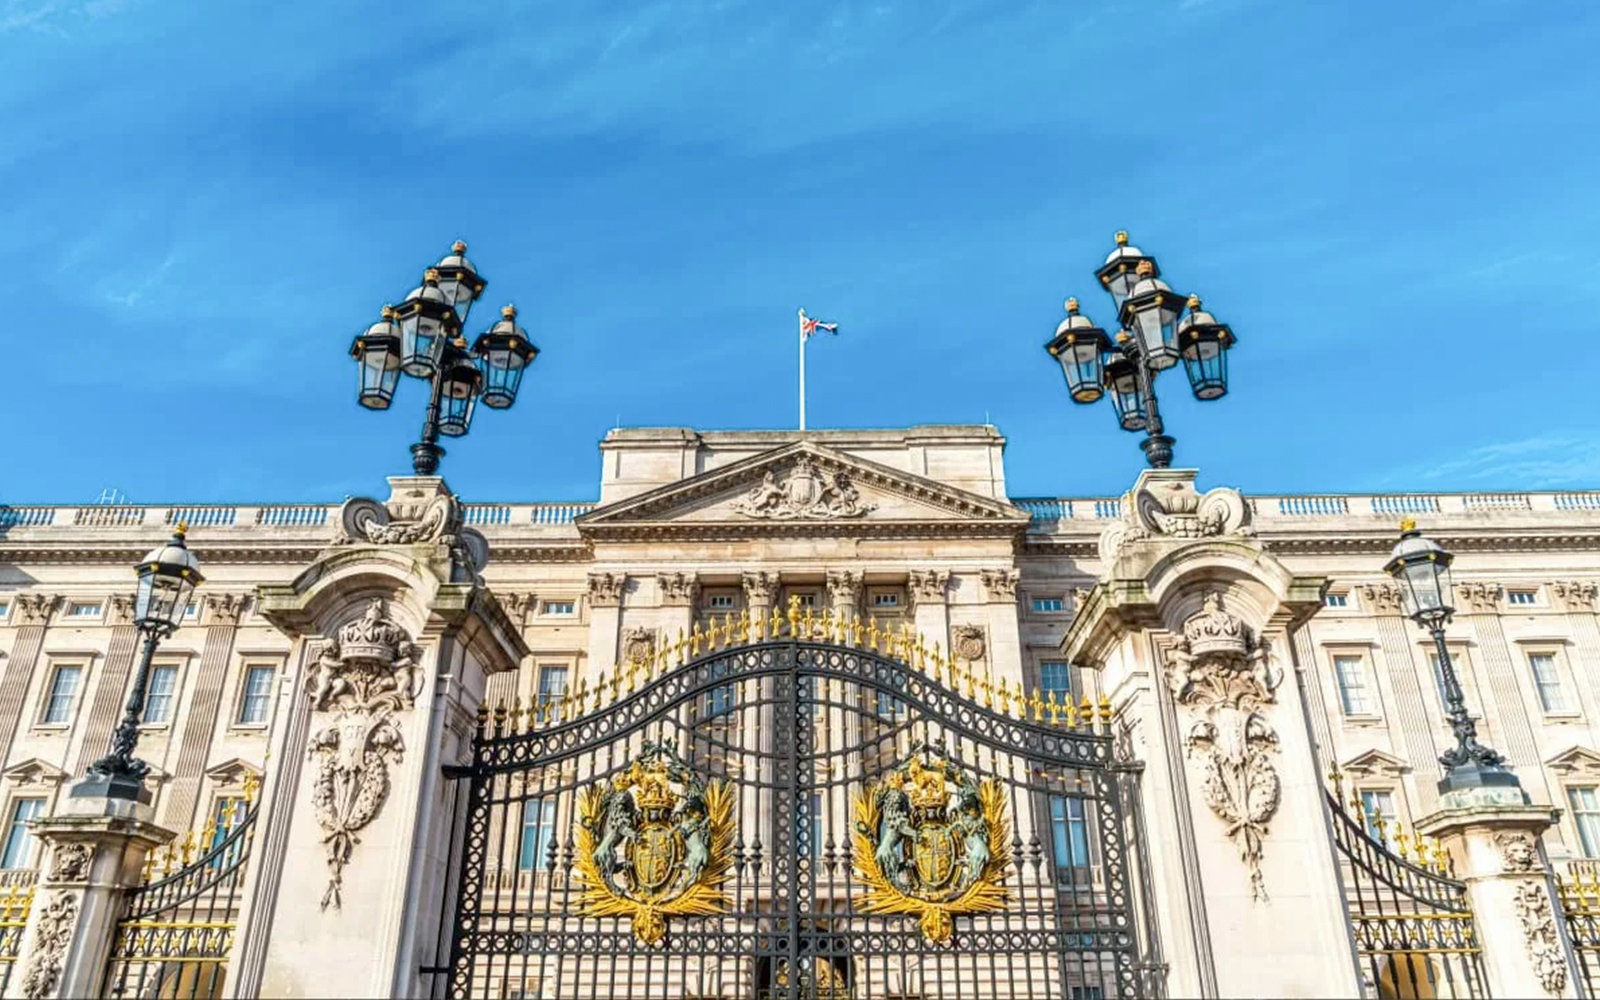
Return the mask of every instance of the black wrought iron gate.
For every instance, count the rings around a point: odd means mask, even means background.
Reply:
[[[1148,938],[1136,912],[1131,855],[1136,819],[1127,809],[1138,766],[1115,760],[1107,707],[1042,699],[977,675],[899,636],[852,623],[794,618],[727,622],[685,648],[667,649],[559,702],[497,708],[482,715],[472,763],[454,775],[466,785],[447,965],[436,969],[434,995],[493,998],[993,998],[1087,1000],[1152,993],[1139,959]]]

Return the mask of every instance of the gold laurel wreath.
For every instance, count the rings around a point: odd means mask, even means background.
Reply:
[[[581,888],[578,904],[581,912],[592,917],[623,917],[629,919],[636,936],[644,944],[656,944],[665,937],[665,916],[712,916],[727,912],[731,901],[723,887],[731,876],[733,831],[733,791],[726,781],[715,780],[706,785],[704,795],[711,832],[710,860],[698,879],[681,893],[669,899],[636,900],[612,891],[594,860],[594,830],[607,789],[603,781],[584,789],[579,798],[579,820],[576,838],[575,877]]]
[[[948,944],[953,936],[953,916],[1001,911],[1009,901],[1009,890],[1002,884],[1011,861],[1009,823],[1005,815],[1005,793],[998,780],[980,782],[978,792],[988,830],[989,861],[973,884],[956,897],[942,902],[927,900],[903,892],[890,882],[877,863],[874,836],[881,817],[878,794],[884,783],[874,783],[855,796],[856,827],[852,833],[856,871],[866,890],[855,902],[862,912],[873,914],[898,914],[916,916],[925,939],[935,944]]]

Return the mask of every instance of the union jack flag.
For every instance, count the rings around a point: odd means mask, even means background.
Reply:
[[[821,331],[836,335],[838,331],[838,324],[819,321],[806,316],[801,312],[801,330],[802,340],[806,340]]]

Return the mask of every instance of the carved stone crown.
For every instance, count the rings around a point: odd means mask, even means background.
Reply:
[[[341,627],[338,634],[340,658],[347,661],[364,659],[391,663],[400,657],[403,647],[410,639],[400,627],[385,617],[384,599],[376,598],[371,601],[365,614]]]
[[[1191,655],[1197,658],[1215,654],[1243,654],[1248,651],[1249,641],[1244,623],[1237,617],[1224,610],[1221,605],[1221,596],[1213,591],[1205,596],[1201,612],[1190,617],[1184,624],[1184,635]]]

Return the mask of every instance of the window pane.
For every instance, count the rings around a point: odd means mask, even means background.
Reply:
[[[1055,694],[1058,702],[1066,700],[1071,694],[1070,667],[1066,661],[1043,661],[1040,665],[1040,693],[1048,700],[1051,694]]]
[[[1088,867],[1089,863],[1088,839],[1083,799],[1073,796],[1051,796],[1049,800],[1054,857],[1058,870]],[[1070,874],[1061,880],[1065,881],[1073,878]]]
[[[541,708],[552,703],[558,703],[567,693],[568,668],[563,665],[547,665],[541,667],[539,677],[538,704]]]
[[[1580,841],[1580,847],[1585,857],[1600,857],[1600,791],[1592,786],[1568,789],[1569,801]]]
[[[64,665],[58,668],[53,675],[43,720],[46,724],[64,724],[70,721],[73,703],[77,690],[82,668],[75,665]]]
[[[1554,656],[1550,654],[1530,654],[1528,658],[1542,709],[1546,712],[1559,712],[1568,710],[1559,672]]]
[[[1356,656],[1335,656],[1334,663],[1342,708],[1345,715],[1362,715],[1371,714],[1371,708],[1365,686],[1365,680],[1362,659]]]
[[[44,803],[43,799],[20,799],[15,802],[7,833],[3,854],[0,858],[0,866],[7,869],[29,867],[32,860],[34,838],[26,825],[27,821],[37,818],[42,814]]]
[[[546,868],[551,860],[550,850],[553,842],[556,816],[556,804],[553,798],[527,800],[524,804],[520,835],[519,868],[523,870],[538,870]]]
[[[1390,791],[1377,790],[1362,791],[1360,795],[1364,817],[1364,825],[1369,836],[1381,843],[1388,843],[1388,833],[1397,816]]]
[[[161,724],[169,721],[178,667],[170,665],[157,665],[152,667],[147,686],[143,715],[143,721],[148,724]]]
[[[244,692],[240,705],[239,722],[243,724],[262,724],[266,722],[268,713],[271,686],[274,675],[274,668],[269,666],[254,666],[248,668],[245,679]]]

